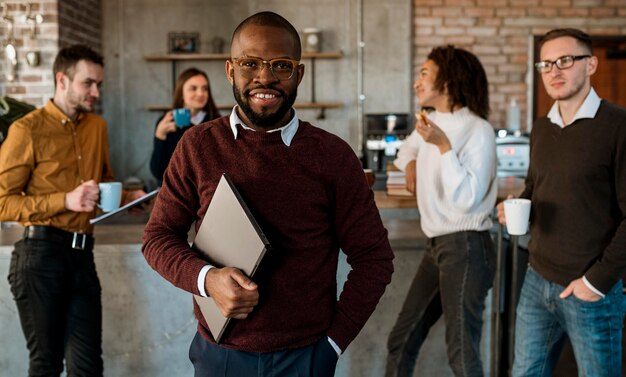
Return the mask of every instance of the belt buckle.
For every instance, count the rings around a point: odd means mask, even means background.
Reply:
[[[73,234],[72,244],[72,248],[78,250],[83,250],[85,249],[86,237],[86,236],[87,235],[75,232]]]

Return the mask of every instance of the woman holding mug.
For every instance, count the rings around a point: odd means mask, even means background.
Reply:
[[[155,129],[153,150],[150,165],[151,172],[161,185],[164,172],[167,167],[177,144],[189,127],[212,120],[220,116],[212,97],[207,74],[196,68],[189,68],[178,76],[173,96],[173,110],[167,112],[158,120]],[[182,113],[181,109],[188,109],[190,117],[187,122],[175,121],[174,112]]]

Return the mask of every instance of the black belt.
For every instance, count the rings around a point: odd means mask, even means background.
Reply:
[[[24,239],[32,239],[45,240],[70,246],[72,249],[81,250],[89,250],[93,248],[94,238],[89,234],[66,231],[55,227],[34,225],[32,226],[27,226],[24,231]]]

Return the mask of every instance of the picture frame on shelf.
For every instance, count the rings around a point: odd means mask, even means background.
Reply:
[[[168,53],[176,54],[195,53],[199,52],[199,32],[169,32],[168,35]]]

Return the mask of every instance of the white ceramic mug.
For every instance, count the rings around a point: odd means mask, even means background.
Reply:
[[[99,183],[100,199],[98,205],[104,212],[110,212],[115,210],[120,207],[122,192],[122,182],[103,182]]]
[[[511,235],[523,235],[527,233],[531,208],[531,201],[527,199],[508,199],[504,201],[504,211],[506,220],[507,232]]]

